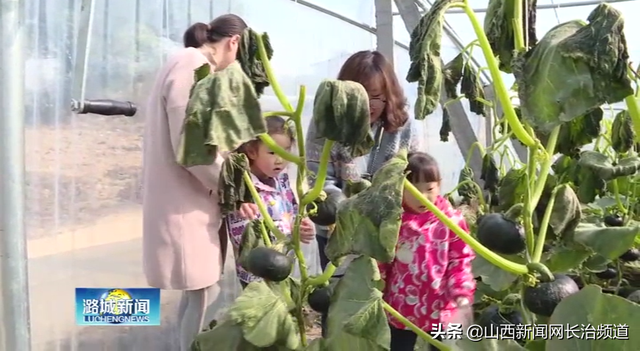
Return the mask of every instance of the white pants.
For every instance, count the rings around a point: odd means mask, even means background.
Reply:
[[[237,278],[233,250],[227,250],[222,277],[219,282],[204,289],[183,291],[178,311],[178,324],[180,351],[189,351],[194,338],[215,319],[218,319],[228,306],[230,306],[241,292],[241,287]]]

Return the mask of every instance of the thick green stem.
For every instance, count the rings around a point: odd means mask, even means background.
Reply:
[[[294,223],[292,235],[292,241],[300,272],[300,279],[302,283],[302,292],[308,284],[308,274],[305,257],[301,249],[300,233],[301,221],[305,212],[304,207],[300,206]],[[306,332],[306,328],[304,320],[303,307],[303,299],[307,294],[301,293],[299,299],[296,303],[295,313],[301,338],[302,345],[307,347]]]
[[[421,338],[437,348],[442,351],[449,351],[452,349],[445,344],[435,339],[427,333],[403,316],[391,306],[385,302],[383,302],[383,308],[391,315],[407,327]]]
[[[307,270],[306,261],[301,249],[300,231],[301,221],[304,217],[304,207],[300,206],[294,224],[292,235],[292,240],[294,251],[298,261],[301,278],[301,281],[305,282],[308,278],[308,274]]]
[[[306,283],[310,286],[317,286],[325,284],[333,275],[335,273],[336,267],[330,262],[326,267],[324,271],[321,275],[311,278]]]
[[[523,144],[529,147],[535,147],[537,143],[535,139],[525,130],[523,125],[519,120],[509,97],[507,88],[502,77],[498,64],[489,42],[482,26],[478,20],[471,6],[467,4],[462,7],[469,18],[479,42],[488,65],[495,89],[495,95],[498,99],[503,109],[504,115],[515,135]]]
[[[302,164],[302,158],[298,156],[291,154],[281,147],[273,140],[269,134],[265,133],[258,136],[261,141],[271,150],[283,159],[288,161],[294,163],[299,166]]]
[[[537,148],[528,148],[527,179],[527,186],[524,204],[523,218],[528,257],[531,257],[533,252],[535,243],[532,217],[536,204],[534,204],[532,200],[534,191],[532,186],[535,182],[536,176],[536,169],[537,167],[536,156]]]
[[[269,235],[265,227],[264,222],[261,222],[260,225],[261,235],[265,246],[269,247],[272,245],[270,236]]]
[[[553,208],[555,204],[555,200],[558,190],[562,185],[554,188],[552,192],[551,197],[548,204],[542,219],[535,248],[532,257],[532,262],[540,262],[542,255],[548,229],[550,218],[553,212]]]
[[[523,5],[522,0],[514,0],[514,19],[512,20],[513,24],[514,32],[514,38],[515,50],[519,52],[526,48],[525,44],[522,19],[523,15]]]
[[[406,178],[404,181],[404,187],[417,199],[443,223],[474,250],[478,254],[491,263],[507,271],[517,275],[528,274],[528,268],[524,265],[513,262],[496,254],[478,242],[468,233],[461,228],[441,211],[416,188]]]
[[[295,113],[292,118],[295,124],[297,144],[298,153],[301,163],[297,168],[297,172],[296,187],[298,198],[301,199],[305,192],[304,185],[306,178],[306,157],[305,144],[302,123],[302,114],[304,107],[306,91],[306,88],[303,84],[299,89],[298,101]]]
[[[636,138],[635,142],[640,142],[640,108],[634,94],[630,95],[625,100],[627,107],[627,111],[631,118],[635,132],[635,138]]]
[[[259,56],[264,68],[271,87],[279,101],[286,111],[293,112],[294,110],[280,86],[275,77],[274,73],[267,55],[263,40],[261,35],[257,35],[257,44],[258,48]]]
[[[316,180],[313,187],[301,200],[300,206],[304,206],[303,207],[312,202],[318,197],[323,190],[327,175],[328,164],[329,162],[334,141],[326,139],[323,148],[319,162],[319,166],[318,171],[316,175]]]
[[[273,220],[269,214],[265,205],[262,201],[260,196],[254,186],[249,172],[245,171],[243,175],[243,179],[251,194],[258,207],[260,213],[266,225],[278,240],[285,240],[286,238],[284,234],[278,229]]]
[[[303,310],[301,301],[297,301],[296,308],[296,312],[295,312],[302,346],[305,347],[308,345],[306,333],[306,328]]]
[[[612,190],[617,206],[619,210],[623,215],[627,214],[627,210],[621,200],[617,179],[613,179],[612,181],[611,179]]]
[[[532,208],[536,207],[540,198],[542,195],[551,167],[553,163],[553,156],[555,153],[556,146],[560,129],[560,126],[554,128],[550,134],[547,144],[546,149],[546,153],[544,161],[541,165],[540,169],[540,173],[538,176],[536,185],[534,189],[533,196],[531,200],[531,204]]]

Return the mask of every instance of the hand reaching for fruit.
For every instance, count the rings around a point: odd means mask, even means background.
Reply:
[[[300,227],[300,238],[301,242],[307,244],[315,240],[315,225],[308,217],[303,219],[302,219]]]

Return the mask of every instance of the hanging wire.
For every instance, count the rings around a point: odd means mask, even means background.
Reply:
[[[553,9],[558,25],[559,24],[561,23],[560,20],[558,12],[559,5],[556,5],[554,0],[550,0],[551,4],[554,6]]]

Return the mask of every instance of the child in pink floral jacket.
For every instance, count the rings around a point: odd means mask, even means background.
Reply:
[[[471,269],[471,262],[475,256],[472,249],[422,205],[419,201],[405,190],[403,201],[404,211],[394,262],[379,265],[382,277],[385,281],[384,300],[392,307],[425,332],[430,332],[440,329],[445,331],[448,323],[461,323],[463,319],[469,319],[475,290],[475,282]],[[443,212],[464,230],[468,231],[467,225],[461,213],[452,207],[448,201],[439,195],[441,178],[437,163],[429,154],[417,152],[408,155],[407,179]],[[389,314],[391,333],[391,351],[413,351],[418,336]]]

